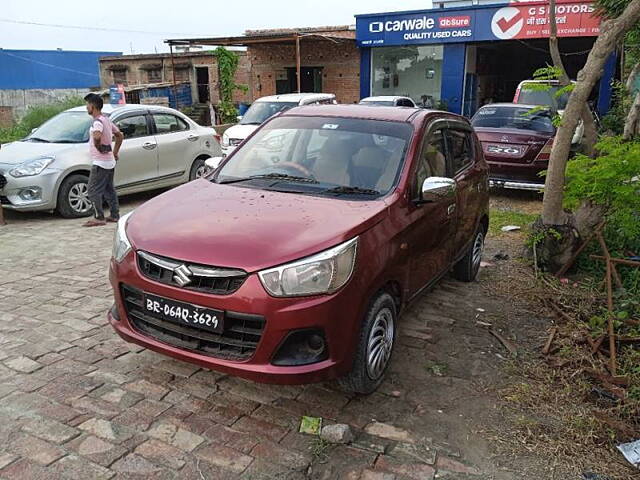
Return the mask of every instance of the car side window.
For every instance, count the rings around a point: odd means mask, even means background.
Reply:
[[[445,146],[444,133],[442,129],[438,129],[430,132],[426,138],[421,150],[416,178],[416,193],[420,193],[424,180],[430,177],[447,177]]]
[[[117,126],[123,134],[125,139],[128,139],[146,136],[150,134],[148,128],[147,119],[145,115],[135,115],[118,120],[115,122]]]
[[[188,124],[183,120],[175,115],[167,114],[153,114],[153,117],[156,128],[157,133],[161,134],[178,132],[188,130],[189,128]]]
[[[447,149],[449,153],[448,159],[450,167],[450,171],[453,176],[465,169],[474,162],[473,141],[471,137],[471,133],[463,130],[453,129],[449,129],[446,134],[447,142]]]

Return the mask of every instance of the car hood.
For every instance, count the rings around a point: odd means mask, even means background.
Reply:
[[[246,125],[238,124],[231,127],[224,132],[229,138],[240,139],[245,139],[255,131],[260,125]]]
[[[298,194],[269,191],[230,185],[219,185],[202,178],[165,193],[138,207],[128,221],[126,232],[133,247],[158,255],[189,262],[220,267],[239,268],[251,272],[278,265],[316,253],[361,234],[383,219],[387,211],[387,205],[383,200],[367,201],[355,201]]]
[[[12,143],[2,145],[0,149],[0,164],[14,165],[19,164],[25,161],[44,156],[51,156],[60,154],[67,151],[76,149],[80,146],[87,148],[85,144],[60,144],[50,143],[28,142],[17,141]]]

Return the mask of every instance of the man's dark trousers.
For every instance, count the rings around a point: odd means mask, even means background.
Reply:
[[[93,205],[95,219],[104,220],[103,202],[105,199],[110,208],[111,217],[115,219],[119,218],[119,207],[117,195],[114,184],[114,173],[115,169],[107,169],[94,165],[90,174],[88,186],[88,197]]]

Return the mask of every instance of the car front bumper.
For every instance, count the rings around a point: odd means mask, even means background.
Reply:
[[[489,179],[490,187],[522,190],[539,191],[544,190],[544,183],[532,183],[526,182],[512,181],[501,179]]]
[[[51,210],[55,208],[56,204],[56,190],[61,171],[54,169],[45,169],[41,174],[31,176],[15,178],[6,171],[3,174],[8,182],[3,189],[0,189],[0,200],[2,207],[7,209],[27,211],[46,210]],[[30,192],[36,192],[36,195],[30,195]]]
[[[111,259],[109,278],[114,291],[115,305],[108,314],[108,320],[116,332],[125,340],[165,355],[210,369],[264,383],[297,384],[320,382],[346,374],[351,368],[356,337],[364,310],[357,300],[359,287],[350,281],[341,291],[330,295],[294,298],[276,298],[268,296],[256,274],[250,274],[238,290],[228,295],[213,295],[180,288],[156,282],[142,275],[137,265],[136,254],[130,251],[120,264]],[[167,338],[161,339],[140,329],[135,317],[129,314],[127,300],[123,296],[123,286],[131,287],[139,291],[199,306],[225,311],[226,318],[239,315],[251,315],[264,317],[264,328],[254,351],[247,358],[236,360],[198,350],[186,349]],[[278,366],[272,362],[291,332],[320,331],[324,336],[327,353],[319,362],[302,365]]]

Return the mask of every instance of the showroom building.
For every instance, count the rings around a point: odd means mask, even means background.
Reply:
[[[360,96],[383,95],[407,95],[426,107],[437,107],[469,116],[482,104],[512,100],[519,82],[531,78],[534,70],[552,63],[548,49],[549,26],[547,2],[534,1],[505,4],[477,5],[466,7],[356,15],[356,40],[361,53],[360,78]],[[567,72],[571,78],[575,79],[599,33],[599,19],[593,15],[593,4],[571,0],[558,0],[556,14],[560,47]],[[602,78],[591,97],[599,113],[603,114],[608,110],[611,99],[611,83],[616,74],[617,56],[613,53],[607,60]]]

